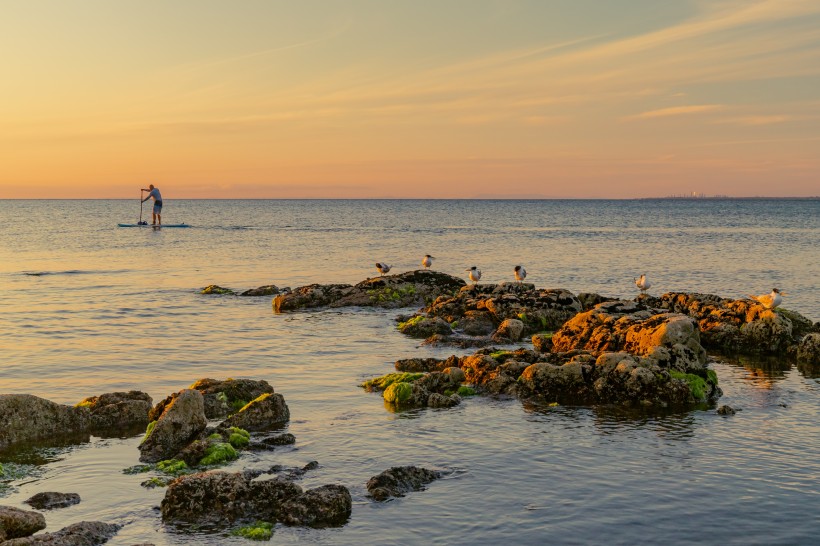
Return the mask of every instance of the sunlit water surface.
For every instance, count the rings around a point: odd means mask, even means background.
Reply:
[[[165,223],[188,222],[189,229],[116,228],[118,222],[136,222],[140,210],[137,201],[0,201],[0,287],[0,393],[30,393],[63,403],[114,390],[142,389],[158,400],[202,377],[248,377],[268,380],[289,404],[296,445],[245,455],[228,469],[321,463],[300,482],[305,488],[336,482],[350,487],[355,503],[349,524],[335,529],[275,528],[275,543],[380,544],[684,543],[810,544],[820,531],[820,414],[818,372],[781,361],[727,360],[715,367],[725,394],[720,402],[744,410],[732,417],[717,416],[713,408],[687,412],[638,414],[611,407],[534,407],[515,400],[474,397],[451,409],[390,413],[379,396],[357,388],[364,379],[392,371],[395,359],[413,356],[446,356],[456,351],[423,347],[395,331],[395,310],[348,309],[274,315],[270,298],[200,296],[199,289],[213,283],[236,289],[359,281],[375,274],[374,262],[387,261],[398,271],[414,269],[424,254],[436,255],[435,268],[460,276],[472,264],[483,270],[486,282],[510,281],[514,264],[524,263],[535,285],[632,298],[634,276],[647,272],[655,294],[677,289],[735,297],[768,292],[774,285],[788,292],[783,306],[820,321],[820,201],[166,201]],[[24,508],[23,500],[40,491],[79,492],[80,505],[45,513],[49,531],[85,519],[125,524],[110,544],[243,544],[245,539],[182,532],[162,525],[157,509],[164,491],[140,488],[144,475],[124,475],[120,470],[137,463],[140,436],[91,440],[77,446],[13,455],[18,462],[52,461],[0,490],[0,503]],[[369,502],[364,484],[372,476],[394,465],[417,464],[449,472],[423,492],[385,503]]]

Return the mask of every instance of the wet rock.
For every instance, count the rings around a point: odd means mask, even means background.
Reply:
[[[295,444],[296,440],[295,435],[288,433],[284,433],[261,439],[260,442],[261,443],[268,446],[276,446],[291,445]]]
[[[265,393],[253,400],[239,411],[231,416],[222,423],[219,428],[236,427],[251,431],[258,431],[269,430],[286,424],[290,417],[289,409],[282,395],[274,393]]]
[[[86,431],[91,427],[90,415],[87,410],[55,403],[45,399],[30,395],[20,394],[5,394],[0,396],[0,449],[16,443],[38,440],[55,438],[74,433]]]
[[[280,294],[281,290],[277,286],[273,285],[266,285],[251,289],[247,290],[239,294],[241,296],[251,297],[260,296],[268,296]]]
[[[156,462],[171,458],[178,452],[196,438],[207,427],[207,421],[204,411],[204,400],[202,395],[199,391],[191,389],[185,389],[176,394],[172,401],[165,406],[163,412],[158,418],[139,447],[141,453],[140,462]]]
[[[81,499],[78,493],[40,492],[23,502],[37,509],[52,509],[65,507],[80,503]]]
[[[524,330],[524,324],[521,320],[515,319],[505,319],[499,326],[493,335],[493,340],[496,342],[516,342],[521,339],[521,336]]]
[[[201,294],[208,295],[236,295],[236,292],[230,289],[226,288],[216,285],[209,285],[201,290]]]
[[[359,283],[354,286],[342,284],[321,285],[317,284],[297,288],[288,294],[280,294],[274,300],[273,305],[276,312],[319,307],[371,306],[391,308],[403,307],[420,304],[425,301],[431,301],[443,294],[451,294],[466,284],[462,279],[432,270],[417,270],[398,274],[372,278]]]
[[[417,316],[407,321],[400,323],[398,326],[399,331],[404,334],[414,338],[426,338],[436,334],[441,335],[448,335],[452,334],[452,330],[449,324],[445,321],[438,317],[428,318],[421,316]]]
[[[551,331],[550,333],[538,334],[534,334],[532,337],[532,342],[534,347],[536,351],[543,353],[551,352],[553,346],[552,339],[553,334]]]
[[[121,527],[120,525],[101,522],[84,522],[70,525],[54,533],[46,533],[12,540],[2,543],[2,546],[91,546],[105,543],[116,534]]]
[[[344,525],[349,519],[352,508],[352,500],[349,490],[341,485],[325,485],[307,491],[293,499],[284,501],[282,505],[280,521],[287,525],[319,527],[338,525]]]
[[[29,536],[46,527],[45,519],[43,515],[37,512],[21,510],[20,509],[7,506],[0,506],[0,543],[6,540]]]
[[[423,490],[425,485],[441,477],[440,472],[413,466],[404,466],[400,467],[393,467],[371,478],[366,485],[368,491],[373,498],[378,501],[384,501],[391,497],[402,497],[405,493]]]
[[[400,372],[409,372],[413,373],[435,371],[441,371],[448,366],[447,362],[433,358],[410,358],[396,361],[395,364],[395,369]]]
[[[239,410],[249,402],[266,393],[273,393],[275,389],[265,380],[237,379],[218,380],[207,378],[203,378],[195,382],[190,388],[199,391],[204,396],[205,414],[208,419],[215,419],[224,417]]]
[[[612,298],[604,296],[594,293],[579,293],[577,297],[581,303],[583,311],[587,311],[599,304],[610,301],[616,301],[616,298]]]
[[[797,358],[799,362],[810,365],[820,365],[820,333],[810,333],[803,338],[799,344],[797,350]]]
[[[240,520],[280,521],[287,524],[319,526],[343,524],[349,518],[351,507],[349,491],[342,486],[325,486],[305,492],[295,483],[281,479],[257,480],[243,473],[208,472],[181,477],[170,484],[161,505],[162,520],[167,523],[184,523],[226,526]]]
[[[465,312],[457,321],[458,326],[463,334],[471,336],[483,336],[488,335],[494,332],[496,328],[492,315],[488,311],[475,310],[471,310]]]
[[[426,403],[426,406],[432,408],[450,408],[459,405],[461,402],[461,398],[456,393],[449,396],[438,393],[433,393],[428,396]]]
[[[576,349],[582,349],[593,353],[625,351],[631,354],[654,359],[660,367],[670,368],[683,372],[705,369],[706,353],[700,342],[700,336],[695,321],[690,317],[676,313],[659,313],[643,304],[634,302],[617,301],[600,304],[590,311],[579,314],[569,321],[552,336],[553,352],[564,352]]]
[[[730,406],[726,405],[722,405],[717,409],[717,413],[721,415],[734,415],[736,414],[736,410]]]
[[[76,405],[80,408],[86,408],[90,413],[90,428],[108,430],[136,426],[145,426],[149,423],[148,414],[152,407],[152,398],[144,392],[136,391],[114,392],[86,398]]]

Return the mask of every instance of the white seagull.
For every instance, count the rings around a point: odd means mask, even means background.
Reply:
[[[392,266],[385,263],[379,262],[378,261],[375,265],[377,269],[382,276],[388,273],[390,270]]]
[[[471,281],[475,284],[476,283],[480,280],[481,276],[481,271],[477,269],[476,265],[471,267],[471,268],[464,270],[469,272],[468,276]]]
[[[782,296],[786,296],[786,292],[781,292],[778,288],[773,288],[771,293],[757,296],[750,295],[749,297],[754,300],[763,305],[767,309],[773,309],[780,305],[782,301]]]
[[[637,279],[635,279],[635,285],[640,289],[641,293],[646,292],[651,286],[651,284],[644,273]]]
[[[514,271],[515,279],[519,282],[523,282],[527,275],[527,273],[524,267],[520,265],[516,265],[518,266],[515,266]]]
[[[421,263],[424,268],[428,268],[432,265],[432,261],[437,258],[430,256],[432,255],[426,254],[428,255],[425,255],[421,262]]]

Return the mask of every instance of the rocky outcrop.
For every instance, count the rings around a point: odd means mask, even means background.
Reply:
[[[185,389],[176,394],[171,401],[165,405],[162,413],[148,430],[144,439],[139,446],[141,462],[156,462],[171,458],[192,441],[207,427],[207,421],[204,411],[204,400],[202,395],[199,391],[191,389]]]
[[[403,497],[407,492],[423,490],[425,485],[441,477],[440,472],[413,466],[404,466],[400,467],[393,467],[371,478],[366,485],[368,491],[372,498],[378,501],[383,501],[393,497]]]
[[[235,427],[251,431],[262,431],[280,427],[288,422],[290,417],[289,409],[282,395],[277,393],[265,393],[253,400],[228,418],[220,425],[220,429]]]
[[[120,525],[101,522],[80,522],[66,527],[54,533],[46,533],[2,542],[2,546],[91,546],[104,544],[118,532],[121,527]]]
[[[169,485],[161,505],[163,522],[175,524],[196,524],[202,526],[226,526],[238,521],[258,520],[272,522],[280,522],[291,525],[328,526],[344,524],[350,516],[352,503],[349,491],[344,486],[330,485],[306,491],[292,482],[280,479],[254,480],[252,474],[240,473],[208,472],[180,477]]]
[[[204,396],[205,414],[208,419],[222,418],[239,410],[249,402],[266,393],[273,393],[275,389],[265,380],[237,379],[218,380],[205,378],[195,382],[190,388],[198,391]],[[157,413],[159,405],[153,413],[157,415],[162,412]]]
[[[539,331],[551,331],[558,328],[582,309],[582,304],[572,293],[561,289],[535,289],[534,285],[527,283],[502,283],[494,284],[465,286],[454,296],[441,296],[414,317],[410,317],[402,324],[432,324],[439,319],[454,331],[450,334],[443,328],[426,339],[431,344],[445,343],[463,347],[487,345],[491,343],[510,343]],[[417,337],[431,332],[425,331],[408,330],[400,325],[401,332]]]
[[[464,286],[465,282],[461,279],[447,274],[429,270],[417,270],[399,274],[372,278],[354,285],[342,284],[321,285],[317,284],[296,288],[292,292],[278,295],[273,302],[274,311],[281,312],[329,306],[334,307],[359,306],[395,308],[421,304],[426,301],[431,301],[443,294],[450,294]]]
[[[370,392],[382,392],[383,398],[386,403],[397,409],[406,409],[416,407],[452,407],[457,405],[462,401],[459,393],[465,380],[464,372],[456,367],[450,367],[440,372],[436,371],[424,374],[420,373],[402,373],[388,374],[365,382],[361,386]]]
[[[46,527],[45,519],[43,515],[37,512],[21,510],[17,508],[6,506],[0,506],[0,543],[6,540],[14,539],[20,537],[27,537]]]
[[[785,354],[795,347],[801,338],[810,332],[813,327],[812,322],[798,313],[782,309],[767,309],[759,303],[750,299],[735,300],[709,294],[689,293],[667,293],[657,298],[645,295],[639,296],[638,301],[653,307],[687,315],[696,321],[701,333],[701,340],[705,347],[726,352],[734,352],[768,354]]]
[[[695,321],[690,317],[676,313],[660,313],[638,302],[615,301],[600,304],[591,310],[575,316],[552,336],[552,352],[564,352],[581,349],[596,355],[605,352],[624,351],[637,357],[646,357],[654,360],[658,366],[684,372],[704,369],[707,359],[705,350],[700,343],[700,335]]]
[[[281,289],[275,285],[265,285],[256,288],[247,290],[238,294],[241,296],[251,297],[266,296],[276,295],[288,289]]]
[[[201,290],[200,294],[207,295],[236,295],[236,292],[230,289],[222,287],[218,285],[209,285]]]
[[[81,499],[78,493],[40,492],[36,494],[25,501],[24,502],[34,508],[42,510],[61,508],[80,503]]]
[[[152,398],[145,393],[138,391],[109,393],[87,398],[78,403],[76,407],[87,408],[90,413],[90,423],[92,428],[99,430],[138,426],[144,427],[149,423],[148,414],[152,406]]]

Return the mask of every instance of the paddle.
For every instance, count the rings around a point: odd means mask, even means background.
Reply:
[[[142,195],[145,190],[143,189],[141,189],[140,202],[140,216],[139,220],[138,225],[141,225],[142,223],[143,204]]]

